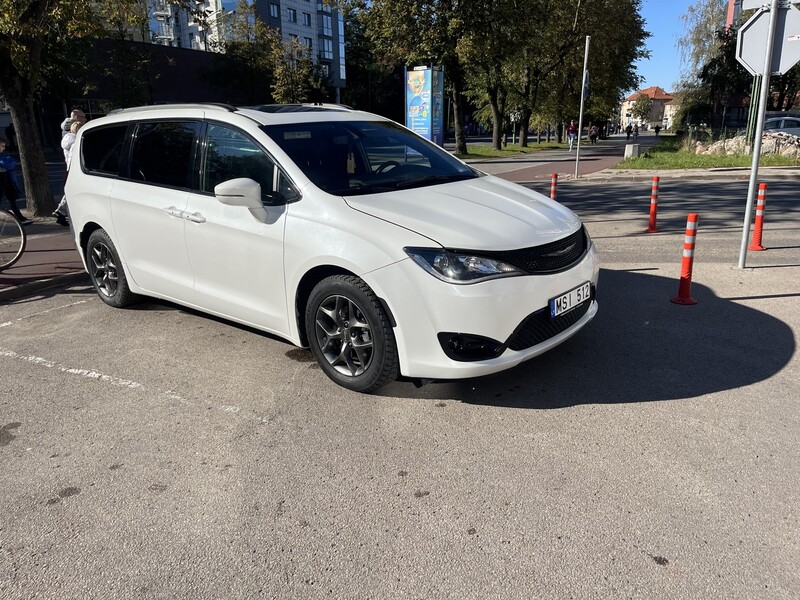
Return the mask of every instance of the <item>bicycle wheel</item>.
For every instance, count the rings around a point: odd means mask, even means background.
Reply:
[[[19,220],[10,213],[0,209],[0,270],[6,269],[18,261],[25,249],[27,238],[26,233]]]

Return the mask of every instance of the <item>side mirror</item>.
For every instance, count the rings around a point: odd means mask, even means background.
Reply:
[[[237,178],[222,182],[214,188],[215,197],[220,203],[231,206],[239,206],[248,208],[252,215],[262,222],[266,220],[267,214],[261,199],[261,187],[259,183],[249,178]]]

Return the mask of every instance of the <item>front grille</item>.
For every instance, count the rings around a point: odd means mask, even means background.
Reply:
[[[578,231],[560,240],[543,245],[514,250],[494,252],[487,252],[481,251],[480,254],[512,265],[522,270],[528,274],[544,274],[558,272],[568,269],[581,260],[588,249],[588,239],[582,226]]]
[[[515,330],[506,342],[506,346],[515,351],[521,351],[541,343],[568,329],[580,320],[587,312],[591,304],[591,298],[573,309],[555,318],[551,318],[549,308],[540,309],[526,317]]]

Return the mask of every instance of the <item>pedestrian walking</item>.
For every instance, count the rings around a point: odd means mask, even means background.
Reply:
[[[592,145],[596,145],[599,134],[599,130],[598,125],[594,124],[590,127],[589,134],[589,138]]]
[[[76,139],[76,135],[82,124],[79,120],[74,120],[70,126],[69,132],[62,137],[61,146],[64,153],[66,169],[65,182],[69,171],[73,153],[73,149]],[[64,226],[69,226],[67,199],[64,194],[59,204],[53,214],[56,218],[57,223]]]
[[[633,137],[634,141],[637,140],[639,132],[639,129],[638,124],[635,124],[633,130]]]
[[[21,221],[22,225],[30,225],[33,221],[22,214],[17,205],[20,194],[15,181],[13,171],[17,166],[17,162],[15,158],[9,154],[5,154],[6,147],[8,144],[8,139],[0,137],[0,203],[3,197],[7,199],[10,205],[10,212]]]
[[[577,134],[577,127],[575,124],[574,120],[570,120],[570,124],[567,127],[568,151],[572,151],[573,147]]]
[[[625,127],[626,136],[626,140],[630,140],[633,130],[632,124],[628,124],[626,128]]]

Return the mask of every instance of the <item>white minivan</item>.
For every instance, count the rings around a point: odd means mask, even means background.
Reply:
[[[274,334],[310,350],[330,379],[347,388],[368,393],[397,378],[419,381],[473,377],[510,368],[565,341],[595,317],[599,256],[584,226],[572,211],[540,194],[476,170],[401,125],[381,117],[335,105],[272,105],[248,108],[199,104],[132,107],[89,122],[79,131],[66,189],[76,244],[99,297],[113,307],[125,307],[141,296],[162,298]]]

